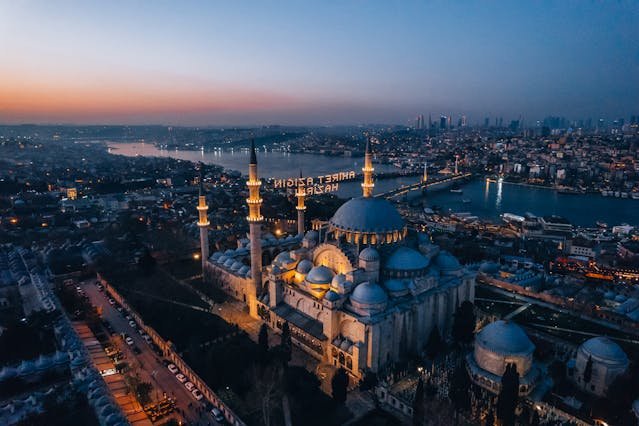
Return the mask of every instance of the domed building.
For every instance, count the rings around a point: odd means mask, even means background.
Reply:
[[[539,377],[539,371],[533,360],[535,346],[520,326],[511,321],[498,320],[486,326],[475,336],[474,351],[467,356],[467,365],[472,381],[478,385],[485,388],[494,393],[499,393],[501,386],[501,378],[505,371],[508,364],[515,364],[520,377],[519,395],[528,395],[534,388]]]
[[[626,354],[617,343],[606,337],[596,337],[586,341],[578,348],[576,356],[569,368],[569,373],[576,384],[587,392],[600,396],[605,396],[609,386],[614,380],[618,376],[626,372],[629,366],[629,360]],[[591,365],[590,370],[590,378],[586,372],[589,361]]]
[[[226,253],[212,256],[206,267],[209,273],[223,274],[227,292],[246,302],[252,315],[261,318],[277,332],[288,321],[295,344],[320,360],[344,367],[354,377],[360,377],[367,371],[375,372],[406,355],[422,352],[432,330],[437,328],[441,335],[447,335],[451,326],[454,309],[464,301],[474,299],[474,275],[459,264],[454,257],[431,243],[427,235],[410,232],[395,206],[386,199],[373,197],[372,156],[367,146],[364,169],[363,195],[345,202],[328,222],[312,221],[313,229],[304,233],[303,226],[298,226],[298,238],[279,253],[269,265],[262,267],[260,229],[254,224],[260,222],[259,206],[261,198],[254,188],[259,188],[255,164],[250,165],[249,187],[252,191],[249,198],[251,237],[247,248],[250,253],[251,270],[263,273],[238,276],[226,263],[231,258],[231,267],[236,260]],[[303,191],[298,191],[298,220],[303,220]],[[269,245],[277,247],[279,243],[271,240]]]

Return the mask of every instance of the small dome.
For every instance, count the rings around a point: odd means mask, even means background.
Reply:
[[[224,263],[223,265],[228,268],[230,268],[235,262],[232,258],[228,258]]]
[[[308,273],[306,277],[306,281],[313,284],[330,284],[335,274],[331,269],[325,266],[321,265],[312,268]]]
[[[315,241],[318,239],[319,235],[317,231],[313,230],[308,230],[310,231],[307,231],[304,237],[305,240]]]
[[[627,365],[629,361],[627,355],[617,343],[606,337],[596,337],[586,341],[580,346],[579,350],[584,352],[588,356],[592,356],[593,360],[609,364],[622,365]]]
[[[224,264],[228,259],[228,257],[224,255],[222,255],[217,259],[217,263],[220,264]]]
[[[492,352],[500,354],[528,354],[533,352],[535,347],[521,327],[511,321],[498,320],[487,325],[476,335],[476,343],[482,346]]]
[[[222,255],[222,253],[220,252],[215,252],[210,258],[210,260],[215,261],[217,261]]]
[[[238,270],[238,274],[240,275],[244,275],[249,271],[249,267],[245,265],[244,265]]]
[[[310,260],[306,259],[302,259],[298,264],[296,269],[298,273],[306,275],[313,268],[313,264]]]
[[[332,227],[339,230],[346,231],[368,233],[378,233],[398,231],[403,231],[405,225],[402,218],[396,209],[390,202],[383,198],[367,197],[358,197],[345,202],[336,212],[329,222]]]
[[[344,339],[342,343],[341,341],[340,348],[341,350],[346,351],[348,350],[352,343],[351,343],[349,339]]]
[[[443,273],[448,272],[459,270],[461,266],[458,260],[452,255],[446,251],[442,251],[435,257],[435,263]]]
[[[324,297],[325,297],[326,300],[333,302],[337,301],[340,299],[340,295],[337,293],[331,290],[329,290]]]
[[[334,276],[331,282],[331,286],[335,288],[338,288],[343,285],[346,281],[346,276],[342,273],[341,273]]]
[[[234,250],[230,249],[228,249],[223,253],[227,256],[231,256],[234,255]]]
[[[274,262],[278,263],[281,265],[286,265],[291,263],[295,261],[291,258],[289,251],[285,251],[281,253],[280,253],[275,257]]]
[[[356,286],[352,293],[351,298],[354,301],[363,305],[372,305],[384,303],[386,302],[388,298],[386,292],[378,284],[371,282],[366,281]]]
[[[386,262],[385,267],[392,270],[407,270],[414,271],[424,269],[428,266],[429,262],[427,258],[417,251],[408,247],[400,247],[393,252]]]
[[[235,271],[239,271],[240,269],[243,265],[241,262],[237,261],[236,261],[232,264],[231,269],[231,270]]]
[[[360,260],[369,262],[378,261],[379,261],[380,257],[379,256],[379,252],[375,249],[371,247],[366,247],[360,252],[359,257]]]

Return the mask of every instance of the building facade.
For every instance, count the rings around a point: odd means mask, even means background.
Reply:
[[[205,264],[205,277],[217,277],[227,292],[247,304],[252,315],[262,318],[272,329],[280,330],[285,321],[289,323],[295,343],[318,359],[344,368],[355,377],[360,377],[367,371],[375,372],[407,355],[422,352],[431,332],[436,328],[444,336],[448,334],[456,307],[466,300],[474,301],[475,275],[462,267],[455,257],[431,244],[429,236],[408,230],[401,216],[389,201],[373,196],[373,167],[371,149],[367,143],[363,173],[363,196],[346,201],[328,222],[314,220],[312,228],[304,233],[304,223],[298,223],[298,235],[280,239],[268,234],[260,237],[259,189],[255,151],[252,147],[249,181],[250,234],[248,239],[240,240],[238,249],[214,253]],[[297,216],[302,222],[304,209],[304,191],[298,190]],[[265,250],[275,255],[274,260],[262,269]]]

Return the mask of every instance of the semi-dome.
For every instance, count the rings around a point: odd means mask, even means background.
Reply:
[[[428,266],[429,260],[416,250],[408,247],[400,247],[393,252],[386,262],[385,268],[393,270],[414,271],[424,269]]]
[[[400,296],[408,293],[410,281],[406,280],[396,279],[389,279],[384,282],[384,286],[389,293],[394,296]]]
[[[329,221],[329,223],[332,229],[345,234],[354,240],[361,241],[365,243],[384,243],[388,241],[393,242],[403,238],[405,227],[404,222],[400,215],[393,205],[384,198],[366,197],[360,197],[349,200],[340,207]],[[375,235],[375,241],[369,241],[369,236]],[[363,236],[360,240],[358,235]]]
[[[435,258],[435,262],[438,267],[442,273],[450,272],[460,270],[461,266],[458,260],[453,255],[446,251],[441,251]]]
[[[359,255],[359,259],[363,261],[370,262],[379,261],[380,258],[379,253],[377,250],[371,247],[366,247],[361,251]]]
[[[590,339],[583,343],[579,349],[579,351],[583,351],[587,356],[592,356],[593,360],[609,364],[622,365],[627,365],[629,361],[627,355],[617,343],[606,337],[596,337]]]
[[[330,284],[335,274],[331,269],[325,266],[321,265],[320,266],[316,266],[311,269],[306,276],[306,281],[312,284]]]
[[[511,321],[498,320],[484,327],[476,336],[476,344],[477,344],[494,353],[509,355],[526,354],[532,353],[535,347],[521,327]]]
[[[363,305],[373,305],[385,303],[388,298],[386,292],[377,284],[373,282],[367,281],[356,286],[351,295],[351,300]]]
[[[298,264],[296,270],[297,272],[305,275],[306,274],[313,268],[313,264],[310,260],[306,259],[302,259]]]

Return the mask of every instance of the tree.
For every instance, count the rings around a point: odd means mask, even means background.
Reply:
[[[454,320],[452,328],[452,335],[454,340],[458,343],[469,343],[472,341],[476,324],[476,320],[473,303],[469,301],[464,301],[454,314]]]
[[[589,356],[588,360],[584,369],[583,376],[583,380],[586,384],[590,382],[592,377],[592,368],[593,364],[592,360],[592,356]]]
[[[498,396],[497,407],[496,406],[497,417],[503,426],[510,426],[514,425],[515,417],[515,411],[518,403],[519,391],[519,373],[518,375],[516,364],[512,363],[507,365],[501,380],[501,388]]]
[[[443,342],[438,329],[435,325],[431,331],[429,338],[426,345],[426,353],[429,358],[434,358],[442,351],[443,347]]]
[[[292,341],[289,323],[285,322],[283,325],[280,345],[280,349],[284,364],[286,364],[291,361],[292,353]]]
[[[424,398],[424,384],[422,378],[420,377],[417,385],[415,394],[412,406],[413,410],[413,414],[412,418],[413,422],[413,426],[419,426],[423,425],[425,415]]]
[[[142,406],[146,405],[151,401],[150,396],[151,390],[152,392],[153,386],[148,382],[139,382],[136,387],[136,392],[138,400]]]
[[[346,400],[347,395],[347,391],[349,380],[347,372],[344,368],[339,368],[335,373],[333,377],[331,382],[332,390],[332,396],[335,401],[340,404],[344,404]]]
[[[457,412],[465,412],[470,410],[471,403],[469,389],[470,391],[471,383],[468,373],[465,368],[463,363],[459,363],[456,367],[453,373],[449,394],[449,397]]]
[[[264,363],[267,359],[269,347],[268,336],[268,328],[264,322],[260,328],[258,338],[259,354],[260,360]]]
[[[490,408],[485,420],[485,426],[494,426],[495,420],[494,413],[492,408]]]

